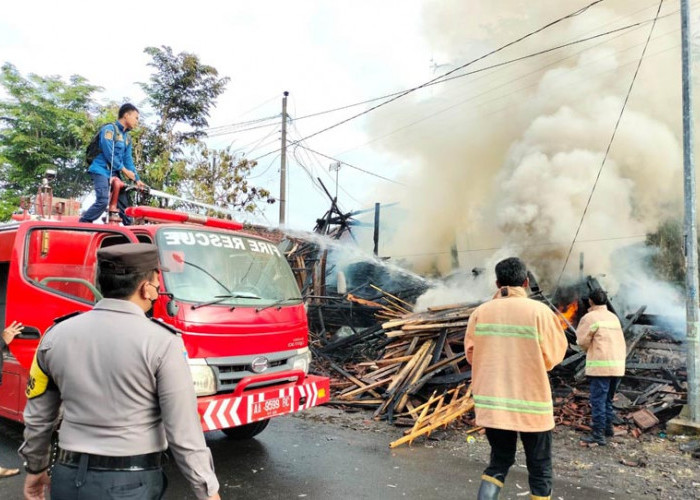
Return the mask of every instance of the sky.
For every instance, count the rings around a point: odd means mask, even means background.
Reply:
[[[352,4],[318,1],[192,2],[168,1],[93,3],[69,0],[60,2],[12,2],[4,6],[0,22],[0,60],[14,64],[22,74],[59,75],[66,77],[77,73],[104,89],[97,97],[104,102],[130,99],[140,106],[145,96],[136,82],[146,82],[150,76],[149,57],[142,50],[148,46],[170,46],[176,52],[190,52],[231,80],[208,120],[211,128],[281,114],[282,92],[289,91],[288,112],[291,118],[358,102],[404,88],[431,77],[432,54],[422,34],[422,4],[416,0],[379,2],[359,1]],[[288,187],[287,226],[310,230],[330,206],[329,198],[310,179],[320,177],[331,193],[335,194],[335,172],[328,172],[332,160],[300,150],[288,152]],[[252,159],[279,148],[281,127],[279,118],[256,130],[212,137],[209,142],[214,147],[232,146]],[[366,208],[387,200],[368,198],[368,185],[380,185],[387,182],[344,166],[338,173],[340,206],[344,211]],[[304,143],[310,148],[330,156],[368,141],[362,118]],[[367,148],[342,156],[348,163],[392,179],[403,162]],[[290,140],[301,138],[364,109],[354,109],[293,122],[287,134]],[[280,156],[276,153],[262,158],[250,182],[269,189],[278,197],[280,186]],[[268,206],[260,223],[278,224],[279,205]]]
[[[379,254],[409,263],[416,271],[448,273],[456,263],[461,269],[490,268],[499,257],[522,255],[540,275],[555,281],[565,272],[575,274],[584,253],[587,274],[610,274],[620,250],[642,242],[664,219],[681,214],[682,178],[679,0],[663,1],[658,22],[652,23],[660,4],[658,0],[606,0],[586,8],[593,0],[424,0],[332,2],[322,0],[234,2],[122,2],[116,7],[68,0],[60,3],[13,2],[4,6],[0,24],[0,60],[13,63],[22,74],[79,74],[105,90],[98,96],[106,102],[129,99],[141,106],[144,97],[136,82],[147,82],[150,72],[144,47],[168,45],[176,52],[191,52],[232,80],[209,117],[211,128],[280,115],[282,92],[289,91],[290,141],[301,139],[369,109],[379,101],[311,118],[300,117],[412,88],[451,70],[459,78],[420,90],[303,142],[303,146],[346,162],[338,172],[340,208],[345,212],[383,204]],[[330,192],[335,193],[335,173],[328,170],[332,160],[293,146],[288,155],[287,227],[310,230],[331,204],[314,180],[319,176]],[[279,118],[259,129],[210,137],[210,146],[229,146],[259,163],[249,181],[279,195],[279,122]],[[272,204],[256,221],[277,226],[279,206]],[[534,34],[485,58],[480,57],[530,33]],[[623,30],[583,42],[585,38],[616,29]],[[699,25],[696,2],[692,2],[695,27]],[[577,12],[539,32],[540,27]],[[366,238],[360,241],[366,251],[373,247]]]

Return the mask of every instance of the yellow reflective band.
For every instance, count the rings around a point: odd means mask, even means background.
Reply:
[[[624,366],[625,362],[624,360],[586,360],[586,367],[599,367],[620,366]]]
[[[601,328],[605,328],[614,329],[620,328],[620,326],[619,322],[611,321],[602,321],[591,324],[590,331],[594,332]]]
[[[493,477],[483,474],[481,477],[482,480],[492,483],[501,488],[504,486],[504,483]]]
[[[538,333],[536,328],[531,326],[500,324],[481,323],[476,325],[475,330],[475,336],[499,336],[523,338],[533,339],[538,340]]]
[[[42,371],[38,364],[37,359],[35,354],[30,370],[26,390],[26,397],[30,399],[44,394],[47,388],[49,380],[47,374]]]

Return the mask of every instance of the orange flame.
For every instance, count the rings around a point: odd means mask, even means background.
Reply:
[[[573,323],[575,317],[578,309],[578,301],[574,301],[568,305],[558,309],[562,312],[561,313],[572,326],[574,326]],[[563,330],[567,330],[567,324],[560,316],[559,320]]]

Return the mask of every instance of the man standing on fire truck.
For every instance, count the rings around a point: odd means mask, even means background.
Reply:
[[[592,419],[592,431],[588,436],[584,436],[581,441],[588,444],[606,445],[606,438],[614,435],[613,423],[614,415],[612,402],[621,378],[625,375],[626,344],[623,331],[618,317],[607,308],[607,294],[601,288],[590,292],[589,301],[590,309],[581,319],[576,331],[578,343],[586,353],[586,365],[585,372],[590,382],[590,400]]]
[[[553,473],[551,456],[552,432],[554,426],[552,396],[547,372],[563,360],[567,347],[567,341],[556,315],[544,304],[528,298],[526,289],[530,286],[526,266],[519,258],[512,257],[501,261],[495,266],[496,284],[499,290],[492,300],[481,305],[470,315],[465,340],[465,351],[468,362],[472,365],[472,387],[477,425],[484,427],[491,447],[490,463],[483,473],[478,500],[497,500],[510,467],[514,464],[518,434],[524,446],[529,477],[531,499],[550,499]]]
[[[145,316],[159,294],[158,270],[167,270],[159,266],[157,247],[150,244],[130,243],[111,246],[98,251],[98,283],[104,297],[91,311],[57,322],[43,337],[30,370],[25,411],[25,440],[20,449],[28,473],[24,488],[25,499],[44,499],[44,487],[50,483],[52,500],[107,498],[160,499],[168,483],[160,466],[164,451],[168,445],[178,466],[199,499],[220,499],[210,451],[206,446],[197,411],[193,381],[185,359],[183,341],[166,326]],[[51,436],[58,418],[60,403],[64,403],[56,464],[50,479],[47,473]]]
[[[135,182],[139,188],[145,186],[140,180],[133,163],[132,142],[128,132],[139,124],[139,112],[133,104],[125,103],[119,108],[118,119],[114,124],[108,124],[102,127],[100,131],[99,143],[101,152],[95,158],[89,167],[88,171],[92,179],[96,198],[94,203],[80,217],[79,222],[92,222],[96,220],[103,214],[109,203],[110,182],[112,177],[120,177],[122,173],[129,179]],[[119,194],[118,203],[119,214],[124,225],[131,225],[131,219],[123,213],[129,203],[124,191]]]

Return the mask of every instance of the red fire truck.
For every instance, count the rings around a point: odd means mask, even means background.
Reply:
[[[171,270],[160,274],[161,294],[153,309],[152,315],[181,331],[197,395],[201,424],[204,431],[221,430],[231,438],[246,439],[260,433],[274,416],[296,412],[327,402],[329,398],[329,379],[308,374],[310,360],[306,312],[292,271],[284,256],[272,242],[240,231],[243,226],[232,221],[148,207],[131,207],[127,210],[138,222],[132,226],[106,225],[79,223],[76,216],[16,216],[14,221],[0,226],[0,325],[5,326],[15,319],[25,325],[24,332],[11,343],[4,363],[0,393],[0,416],[21,421],[26,400],[24,394],[28,371],[41,336],[57,317],[91,308],[102,296],[95,285],[96,254],[99,249],[126,242],[148,242],[158,245],[162,264]]]

